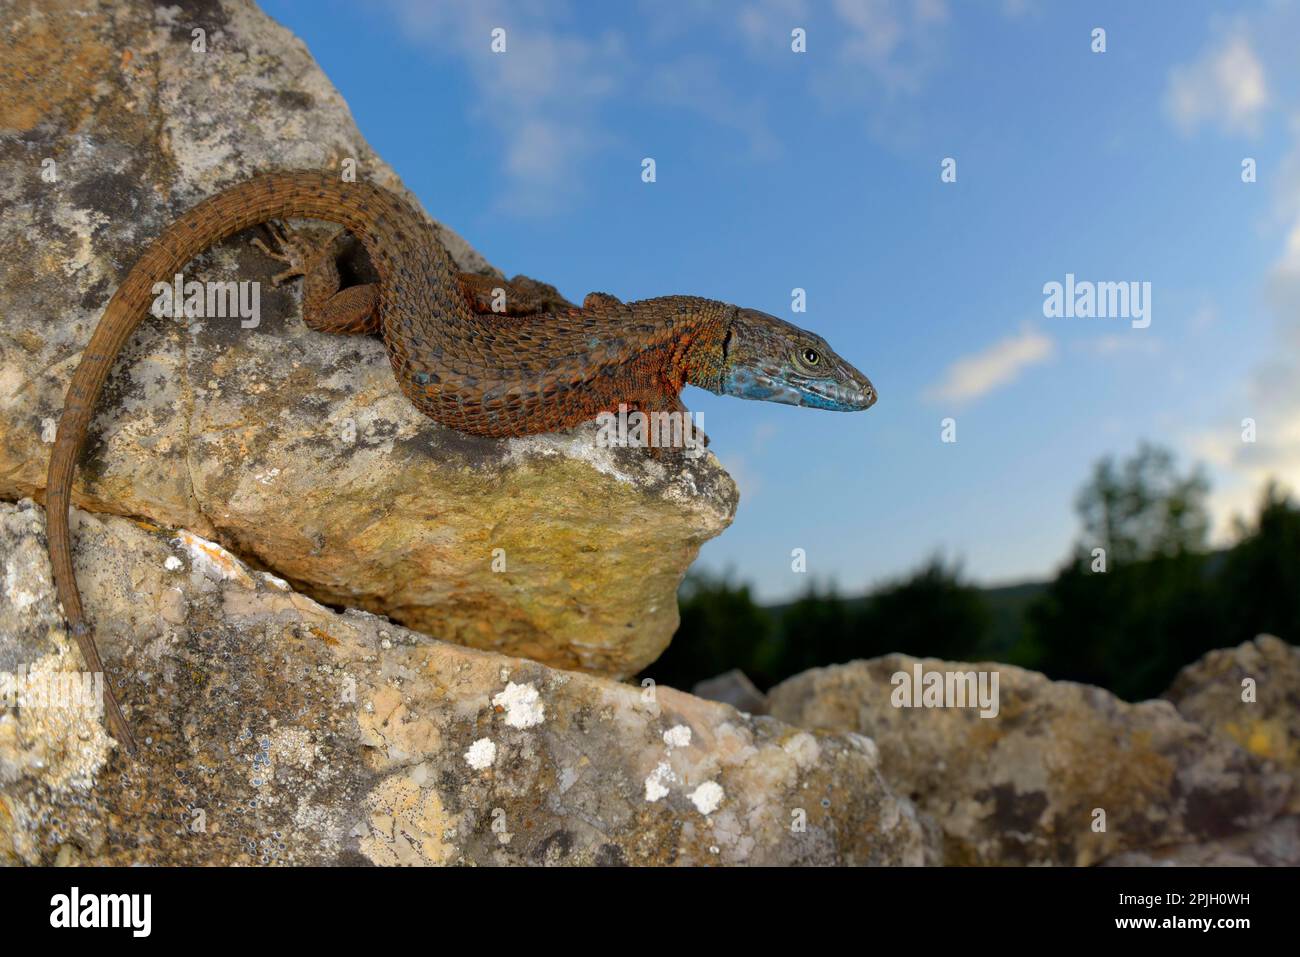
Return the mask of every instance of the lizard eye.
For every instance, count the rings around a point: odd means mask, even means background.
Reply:
[[[815,366],[819,362],[820,356],[816,350],[809,348],[804,348],[802,351],[802,357],[805,363],[811,366]]]

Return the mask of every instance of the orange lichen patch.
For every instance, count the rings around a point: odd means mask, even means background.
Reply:
[[[95,36],[94,18],[77,15],[72,3],[44,3],[45,14],[7,15],[7,29],[0,33],[0,88],[6,95],[0,97],[0,127],[26,131],[45,121],[58,121],[64,128],[75,129],[94,108],[86,94],[113,68],[114,53]]]
[[[311,634],[325,642],[327,645],[336,646],[340,644],[338,640],[323,630],[312,625],[308,630]]]
[[[178,538],[189,553],[192,561],[201,567],[213,577],[238,581],[251,589],[255,584],[242,563],[229,552],[221,546],[182,529],[178,534]]]

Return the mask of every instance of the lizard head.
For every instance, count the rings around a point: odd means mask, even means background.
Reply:
[[[868,410],[878,398],[875,388],[866,376],[835,353],[821,337],[768,314],[748,309],[738,309],[729,325],[723,346],[722,367],[716,391],[723,395],[838,411]]]

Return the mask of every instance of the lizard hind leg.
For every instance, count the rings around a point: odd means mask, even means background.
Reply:
[[[472,311],[481,315],[534,316],[563,313],[579,308],[562,296],[555,287],[521,275],[508,280],[489,275],[462,273],[457,276],[461,292]]]
[[[252,244],[269,256],[287,264],[287,269],[273,277],[274,285],[298,276],[303,277],[302,311],[304,323],[315,331],[336,334],[371,334],[380,332],[378,309],[378,284],[368,283],[340,289],[341,281],[336,256],[338,241],[346,232],[341,230],[324,241],[311,239],[285,226],[267,224],[267,230],[278,249],[273,250],[259,239],[254,239]]]

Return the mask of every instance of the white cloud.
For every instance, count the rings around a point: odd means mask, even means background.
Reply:
[[[450,0],[434,4],[418,0],[391,0],[403,33],[439,54],[462,60],[473,78],[479,102],[471,104],[472,114],[494,128],[502,141],[501,162],[511,184],[500,204],[511,212],[544,215],[558,207],[581,184],[580,167],[585,155],[605,141],[598,124],[600,109],[625,88],[631,67],[623,37],[613,32],[589,35],[576,28],[567,32],[557,21],[564,11],[533,4],[508,3],[503,0]],[[506,52],[491,52],[492,31],[497,27],[506,30]]]
[[[767,124],[764,101],[737,90],[726,74],[725,59],[683,54],[649,67],[637,63],[629,39],[615,30],[593,33],[583,30],[566,5],[497,0],[447,0],[438,4],[420,0],[389,0],[405,36],[439,54],[461,60],[472,78],[477,102],[468,104],[470,115],[494,129],[501,142],[500,163],[508,185],[497,205],[512,213],[545,216],[562,207],[582,187],[584,163],[598,150],[612,145],[613,139],[605,130],[605,115],[622,97],[636,97],[678,110],[695,113],[714,125],[738,132],[752,156],[767,157],[778,151],[780,142]],[[738,13],[704,4],[686,4],[681,14],[665,15],[658,7],[644,6],[638,16],[650,40],[680,46],[682,20],[694,17],[734,24],[739,17],[743,35],[753,43],[762,29],[778,30],[775,38],[788,45],[787,18],[802,13],[802,0],[764,0]],[[491,41],[494,28],[506,30],[506,52],[492,53]]]
[[[847,62],[866,66],[892,91],[917,92],[923,78],[934,64],[936,28],[948,22],[948,10],[945,0],[834,0],[833,9],[838,20],[837,31],[841,35],[840,58]]]
[[[808,29],[810,55],[800,67],[810,88],[828,109],[860,108],[865,99],[872,128],[882,138],[898,140],[911,128],[905,103],[941,60],[940,39],[949,17],[948,0],[836,0],[830,5],[803,0],[749,0],[731,5],[704,0],[676,0],[668,12],[658,0],[644,0],[634,10],[636,35],[584,29],[576,7],[567,4],[520,0],[387,0],[406,39],[463,63],[473,82],[474,102],[467,104],[469,114],[494,130],[500,141],[500,164],[507,186],[497,205],[511,213],[544,216],[562,207],[582,188],[584,163],[597,151],[613,145],[614,137],[607,133],[606,115],[629,97],[697,115],[717,127],[734,130],[751,157],[767,159],[781,152],[782,140],[772,131],[765,99],[736,82],[728,68],[736,56],[719,48],[734,41],[755,60],[791,68],[790,32],[796,25]],[[506,30],[506,53],[491,52],[493,29]],[[658,52],[653,60],[637,59],[643,41]],[[705,53],[695,49],[701,36],[710,39]]]
[[[1171,69],[1165,105],[1178,125],[1190,133],[1204,123],[1216,123],[1226,131],[1253,133],[1269,99],[1264,69],[1249,40],[1242,34],[1231,36],[1221,47],[1208,50],[1195,63]]]
[[[746,0],[721,4],[713,0],[673,0],[671,17],[662,15],[662,0],[641,0],[646,34],[660,41],[676,43],[707,30],[721,42],[735,36],[751,57],[776,70],[792,70],[792,77],[805,76],[808,87],[827,111],[861,111],[865,102],[873,132],[882,139],[900,140],[900,127],[912,125],[905,101],[922,91],[926,78],[944,63],[943,41],[950,18],[948,0],[820,0]],[[791,30],[797,26],[807,30],[807,56],[791,57]],[[743,91],[732,91],[732,100],[752,111],[752,101],[744,100]],[[745,131],[754,145],[756,124],[751,119]],[[717,113],[731,108],[723,103]]]
[[[1266,442],[1262,437],[1258,446],[1241,443],[1235,423],[1225,423],[1225,428],[1216,435],[1200,434],[1194,440],[1193,449],[1214,468],[1212,488],[1207,505],[1213,521],[1212,538],[1216,544],[1227,545],[1236,539],[1235,519],[1252,519],[1257,515],[1263,489],[1268,482],[1276,482],[1283,491],[1293,494],[1300,491],[1300,434],[1285,421],[1277,422],[1270,418],[1261,423],[1264,429],[1279,425],[1282,431]]]
[[[1256,365],[1248,378],[1240,407],[1213,430],[1197,434],[1191,441],[1191,448],[1218,470],[1210,504],[1217,540],[1229,539],[1233,516],[1252,516],[1256,513],[1261,488],[1272,479],[1284,488],[1300,492],[1300,222],[1290,230],[1280,256],[1275,262],[1265,282],[1265,297],[1276,321],[1268,358]],[[1255,441],[1242,441],[1242,419],[1254,419]]]
[[[1002,7],[1002,14],[1009,19],[1021,19],[1031,15],[1038,16],[1042,11],[1035,0],[1003,0]]]
[[[980,398],[1000,387],[1014,382],[1025,369],[1048,360],[1055,354],[1056,348],[1054,341],[1042,332],[1026,326],[1019,335],[1006,338],[979,352],[962,358],[950,365],[942,381],[929,390],[929,396],[939,400],[960,402]]]
[[[1187,447],[1213,468],[1213,488],[1209,503],[1218,542],[1230,541],[1233,516],[1255,516],[1263,484],[1271,479],[1292,490],[1300,490],[1300,113],[1280,111],[1286,97],[1275,98],[1274,91],[1295,90],[1300,74],[1293,44],[1300,19],[1295,5],[1274,4],[1250,20],[1240,19],[1227,25],[1212,21],[1211,26],[1225,39],[1208,48],[1194,63],[1171,69],[1166,104],[1171,118],[1186,131],[1210,124],[1225,133],[1256,133],[1269,120],[1286,123],[1291,142],[1289,153],[1270,167],[1272,226],[1282,227],[1279,253],[1260,280],[1264,300],[1276,322],[1262,359],[1251,371],[1219,421],[1190,437]],[[1255,442],[1242,441],[1243,418],[1255,420]]]
[[[1112,333],[1075,341],[1071,346],[1074,350],[1102,358],[1136,354],[1150,356],[1157,355],[1162,351],[1163,343],[1158,337],[1150,335],[1136,335],[1120,333]]]
[[[795,27],[808,28],[809,9],[804,0],[755,0],[744,5],[737,14],[736,19],[741,31],[754,52],[773,51],[784,55],[789,51],[790,31]]]
[[[656,102],[679,110],[696,113],[719,127],[732,129],[745,138],[751,157],[770,157],[779,151],[779,141],[773,134],[766,120],[765,106],[760,98],[739,96],[732,91],[722,72],[726,61],[694,55],[685,55],[654,68],[644,86],[647,96]]]

